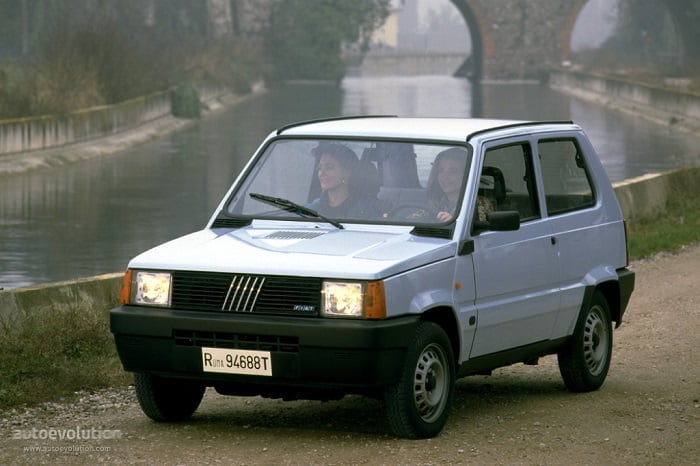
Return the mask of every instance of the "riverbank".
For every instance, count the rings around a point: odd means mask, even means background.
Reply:
[[[673,89],[653,84],[634,81],[618,77],[576,70],[550,70],[548,84],[552,89],[583,100],[625,112],[669,128],[674,131],[686,131],[700,134],[700,94],[682,89]]]
[[[190,119],[178,118],[169,113],[154,119],[142,125],[103,137],[46,149],[7,154],[0,154],[0,177],[36,169],[53,167],[65,164],[112,154],[126,150],[183,129],[210,115],[215,114],[241,102],[256,96],[265,91],[262,83],[253,87],[251,94],[239,95],[227,91],[202,98],[202,110],[200,119]]]

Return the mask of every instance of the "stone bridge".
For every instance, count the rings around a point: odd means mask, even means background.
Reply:
[[[588,0],[451,0],[463,16],[471,34],[473,49],[469,73],[473,80],[490,79],[526,79],[539,78],[544,70],[569,58],[572,32],[578,16]],[[685,63],[700,56],[700,28],[696,25],[700,18],[699,0],[657,0],[666,6],[679,34],[682,47],[682,55],[689,58]],[[280,0],[233,0],[231,11],[233,29],[240,33],[252,33],[261,30],[271,9],[270,4]]]
[[[473,44],[473,54],[472,73],[477,79],[482,77],[495,79],[536,78],[541,71],[568,59],[571,53],[571,39],[574,26],[578,17],[588,0],[451,0],[463,15],[471,33]],[[657,0],[666,6],[679,34],[683,49],[683,55],[696,58],[700,53],[700,29],[696,26],[700,10],[697,0]]]

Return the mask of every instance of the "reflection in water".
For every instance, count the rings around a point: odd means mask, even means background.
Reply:
[[[424,76],[405,78],[350,78],[343,81],[341,88],[324,85],[298,85],[271,91],[220,114],[208,118],[183,131],[126,152],[56,168],[0,177],[0,287],[10,288],[29,284],[62,280],[122,270],[132,256],[154,245],[201,228],[261,140],[272,130],[290,122],[346,114],[394,114],[402,116],[435,116],[466,117],[474,113],[489,117],[524,119],[572,119],[584,127],[597,148],[612,179],[616,180],[699,162],[697,137],[674,133],[640,119],[578,101],[538,85],[509,85],[483,84],[476,100],[473,93],[478,91],[465,80],[448,77]]]
[[[342,81],[343,99],[343,114],[350,115],[361,114],[409,116],[440,117],[466,117],[471,115],[470,83],[465,79],[460,79],[444,76],[416,76],[412,77],[377,77],[347,78]]]

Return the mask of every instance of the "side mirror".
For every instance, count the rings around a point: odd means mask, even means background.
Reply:
[[[495,211],[487,214],[487,221],[474,221],[473,232],[475,234],[484,231],[514,231],[519,229],[520,225],[520,215],[518,211]]]

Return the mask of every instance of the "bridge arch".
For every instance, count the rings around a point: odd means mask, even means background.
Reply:
[[[470,79],[479,82],[483,79],[485,57],[492,56],[494,52],[495,46],[491,30],[488,26],[488,19],[478,3],[474,3],[467,0],[450,0],[461,13],[470,32],[472,43],[472,50],[470,60],[470,68],[468,71]]]
[[[590,0],[459,0],[450,0],[463,16],[471,35],[473,46],[470,75],[476,81],[483,79],[539,78],[545,69],[553,65],[559,65],[562,61],[570,59],[573,29],[583,9]],[[683,72],[700,67],[700,28],[696,27],[700,19],[700,6],[696,0],[659,0],[666,8],[678,32]]]
[[[571,51],[571,35],[577,18],[588,0],[561,0],[523,1],[515,2],[511,0],[451,0],[462,15],[470,31],[473,45],[470,74],[474,80],[489,79],[538,78],[546,67],[569,58]]]
[[[573,0],[573,4],[566,19],[565,24],[560,33],[560,38],[559,42],[560,46],[560,61],[569,59],[572,52],[571,44],[572,42],[573,32],[576,22],[585,6],[590,0]]]

